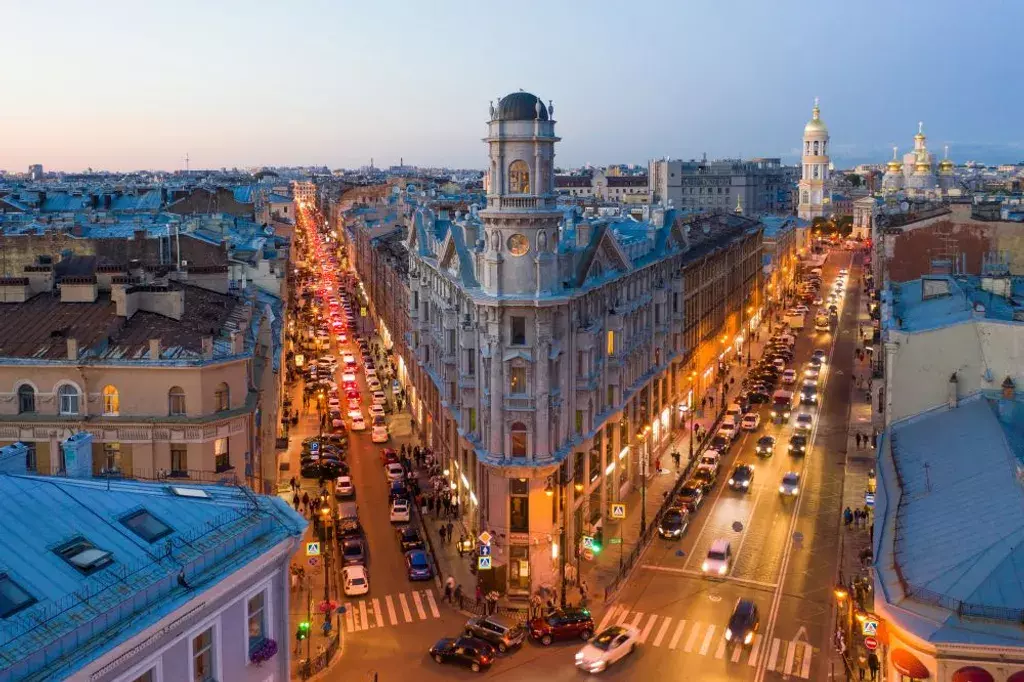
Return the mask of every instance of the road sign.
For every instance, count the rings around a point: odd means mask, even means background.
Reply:
[[[311,567],[317,567],[319,562],[319,557],[313,556],[308,558],[308,562]]]
[[[362,317],[366,317],[367,315],[367,311],[366,307],[361,307],[360,310],[360,316]]]
[[[620,537],[611,537],[613,538],[609,538],[609,544],[621,544],[622,542],[622,538]]]
[[[875,493],[865,492],[865,505],[870,508],[874,508],[875,504]]]
[[[876,638],[872,636],[864,637],[864,645],[867,650],[872,651],[877,650],[878,642]]]
[[[319,542],[306,542],[306,556],[313,557],[320,556],[321,553],[320,544]]]
[[[491,547],[488,545],[481,545],[478,549],[479,556],[491,556]]]
[[[594,543],[594,538],[591,536],[582,536],[582,547],[587,550],[592,550]]]
[[[478,556],[478,570],[488,570],[492,568],[491,560],[491,556]]]
[[[624,519],[626,516],[626,508],[625,504],[619,503],[615,503],[611,505],[611,517],[614,519]]]
[[[862,622],[862,634],[866,636],[873,636],[877,635],[878,625],[878,621],[871,618],[868,618]]]
[[[485,530],[478,536],[478,540],[484,545],[490,545],[492,537],[490,533]]]
[[[309,445],[310,452],[314,454],[318,452],[320,445],[318,440],[312,440]]]

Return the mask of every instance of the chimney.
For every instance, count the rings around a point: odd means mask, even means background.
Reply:
[[[149,339],[149,360],[159,360],[161,353],[161,340],[158,338]]]
[[[588,221],[581,221],[576,226],[576,247],[584,247],[588,246],[591,240],[591,233],[592,227]]]
[[[1007,376],[1002,383],[1002,398],[1008,400],[1015,400],[1015,383],[1011,377]]]
[[[244,349],[244,335],[236,331],[230,332],[231,355],[239,355],[243,353]]]
[[[31,297],[30,283],[28,278],[7,277],[0,277],[0,303],[23,303]]]
[[[88,276],[66,277],[61,280],[59,287],[61,303],[93,303],[97,300],[98,288],[96,276]]]
[[[67,348],[67,358],[71,360],[77,360],[79,356],[79,350],[78,343],[77,339],[73,338],[66,338]]]
[[[28,455],[28,446],[21,442],[17,442],[0,448],[0,473],[9,474],[34,474],[35,472],[27,469]]]
[[[213,358],[213,354],[214,342],[212,336],[202,336],[202,354],[203,358],[208,360]]]
[[[947,404],[950,410],[955,409],[958,405],[958,397],[957,393],[958,389],[958,379],[957,374],[955,371],[951,376],[948,383]]]
[[[29,280],[29,284],[31,295],[42,293],[52,292],[54,279],[52,265],[33,265],[24,267],[24,274]]]
[[[464,238],[466,248],[471,251],[474,250],[476,243],[479,238],[479,229],[478,224],[468,217],[463,224]]]

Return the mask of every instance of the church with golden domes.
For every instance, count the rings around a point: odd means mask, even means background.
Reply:
[[[882,183],[882,191],[886,194],[904,193],[908,196],[924,198],[939,198],[947,196],[954,183],[953,173],[954,165],[948,158],[948,146],[946,150],[946,158],[937,163],[934,155],[927,149],[926,138],[923,132],[923,123],[918,122],[919,130],[915,136],[913,149],[903,156],[901,162],[898,157],[898,149],[894,146],[893,157],[887,164]]]

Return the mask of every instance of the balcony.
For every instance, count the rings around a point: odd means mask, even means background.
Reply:
[[[514,210],[519,209],[523,210],[534,209],[550,209],[554,210],[556,207],[556,200],[551,197],[523,196],[490,196],[488,199],[488,209],[493,210]]]
[[[535,409],[535,398],[532,396],[504,396],[504,410],[521,411],[531,411]]]
[[[575,377],[576,390],[584,390],[589,391],[596,390],[598,386],[598,372]]]
[[[463,373],[459,373],[458,383],[459,389],[475,389],[477,385],[476,375],[467,375]]]

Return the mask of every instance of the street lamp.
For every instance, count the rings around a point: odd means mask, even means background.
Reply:
[[[646,441],[646,437],[650,429],[650,425],[646,426],[637,433],[637,437],[640,443],[641,487],[641,503],[640,508],[641,514],[640,533],[641,539],[646,534],[646,496],[647,480],[649,465],[649,453]]]
[[[752,346],[751,339],[751,331],[749,328],[746,332],[745,336],[747,344],[747,367],[749,368],[752,362],[751,353]],[[749,306],[747,310],[748,316],[752,320],[753,309],[754,310],[753,306]]]
[[[330,561],[330,552],[327,546],[327,535],[326,530],[331,511],[326,493],[322,493],[320,497],[321,504],[320,509],[320,544],[324,558],[324,602],[329,603]],[[330,614],[325,612],[325,620],[330,620]]]

